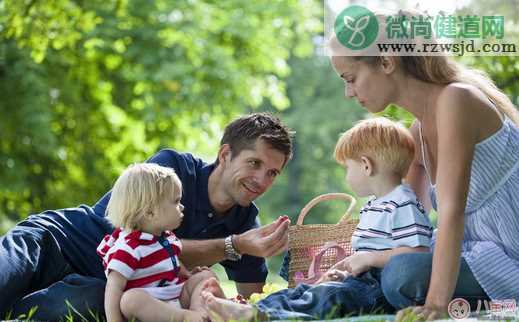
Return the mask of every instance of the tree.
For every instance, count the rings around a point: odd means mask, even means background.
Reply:
[[[127,164],[142,160],[160,148],[170,146],[180,150],[192,150],[207,156],[214,156],[223,124],[247,108],[257,108],[265,98],[277,109],[285,109],[288,105],[283,78],[290,72],[286,62],[292,54],[303,55],[311,53],[311,34],[321,27],[318,18],[320,11],[313,1],[282,1],[256,2],[243,0],[211,1],[188,0],[170,1],[125,0],[85,1],[74,0],[34,1],[5,0],[0,5],[0,90],[6,94],[0,104],[0,137],[0,216],[13,221],[24,217],[31,212],[74,205],[80,202],[92,203],[111,186],[112,181]]]

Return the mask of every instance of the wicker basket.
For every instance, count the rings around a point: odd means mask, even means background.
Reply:
[[[296,224],[289,228],[289,245],[288,249],[290,253],[289,274],[289,287],[295,287],[294,275],[297,271],[307,273],[313,257],[323,249],[325,243],[330,242],[335,242],[345,250],[348,255],[352,253],[351,246],[351,237],[359,221],[351,219],[350,214],[355,205],[356,201],[352,196],[342,193],[329,193],[317,197],[311,200],[301,211],[298,217]],[[337,224],[313,224],[303,225],[303,220],[311,208],[322,201],[329,200],[336,200],[338,199],[348,201],[350,204],[346,212]],[[324,253],[321,259],[320,271],[324,272],[334,264],[337,260],[337,249],[331,248]]]

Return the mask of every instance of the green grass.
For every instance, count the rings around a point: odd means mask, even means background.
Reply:
[[[237,292],[234,281],[229,281],[224,269],[221,265],[215,265],[210,268],[216,273],[220,281],[220,284],[227,298],[234,298],[237,294]],[[280,286],[283,288],[287,288],[288,284],[285,280],[278,275],[279,274],[270,273],[267,278],[267,283],[275,284]]]
[[[228,280],[224,269],[219,265],[214,265],[212,268],[219,278],[226,297],[231,298],[236,296],[237,294],[236,288],[234,282]],[[393,321],[393,316],[384,315],[380,316],[366,314],[355,317],[346,317],[338,319],[325,319],[326,321],[343,322],[380,322]],[[69,314],[62,320],[67,322],[78,321],[84,322],[85,321],[93,320],[97,322],[104,322],[106,321],[105,317],[102,317],[91,312],[88,316],[83,316],[76,311],[68,302],[67,304]],[[283,288],[287,288],[287,282],[282,279],[279,275],[273,273],[268,275],[267,283],[278,285]],[[5,317],[5,320],[16,319],[22,321],[31,321],[31,318],[38,308],[33,308],[26,314],[16,317],[9,315]],[[410,322],[419,321],[416,317],[411,314],[405,320],[405,322]],[[500,321],[519,322],[519,319],[505,319]],[[484,321],[480,320],[472,319],[469,321]],[[440,320],[443,321],[456,321],[454,320]],[[378,312],[372,312],[372,314],[376,314]]]
[[[229,281],[224,269],[221,265],[214,265],[211,269],[216,273],[220,281],[223,290],[227,298],[234,298],[237,294],[237,290],[233,281]],[[100,317],[93,312],[89,312],[89,316],[83,316],[68,303],[67,304],[69,314],[62,320],[66,322],[79,321],[91,321],[92,319],[98,322],[104,322],[106,321],[105,317]],[[27,313],[16,317],[9,314],[3,318],[6,320],[10,320],[31,321],[38,308],[34,307]],[[268,274],[267,283],[277,284],[284,288],[287,287],[287,282],[282,279],[278,274]]]

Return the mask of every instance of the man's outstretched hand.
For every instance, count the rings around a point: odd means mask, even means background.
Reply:
[[[233,242],[237,250],[241,254],[246,254],[258,257],[268,257],[276,255],[286,250],[288,246],[288,230],[290,223],[290,219],[286,216],[280,216],[277,220],[267,225],[250,230],[233,237]]]

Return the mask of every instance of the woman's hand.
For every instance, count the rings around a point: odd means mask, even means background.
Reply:
[[[447,309],[445,308],[425,306],[419,306],[409,307],[398,311],[394,322],[402,322],[425,321],[435,321],[433,320],[448,318]]]

